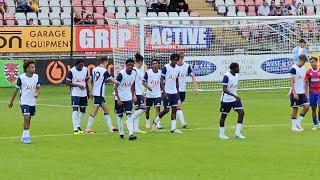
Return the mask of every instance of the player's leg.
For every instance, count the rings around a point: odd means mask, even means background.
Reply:
[[[219,123],[220,127],[219,125],[219,138],[223,140],[225,140],[229,139],[229,137],[225,135],[225,121],[227,116],[231,109],[232,108],[231,103],[221,102],[221,106],[220,109],[221,115]]]
[[[299,94],[298,97],[299,95],[298,105],[302,106],[303,109],[302,110],[300,114],[297,118],[297,127],[301,130],[303,131],[304,130],[301,124],[301,123],[309,109],[309,104],[307,98],[305,94]]]
[[[150,98],[146,98],[146,107],[145,118],[146,116],[145,128],[148,128],[146,129],[150,128],[151,124],[150,123],[150,109],[152,105],[153,104],[149,102],[152,102],[152,99]]]
[[[116,132],[119,130],[113,126],[111,117],[110,116],[109,112],[109,108],[104,102],[102,105],[102,108],[104,112],[104,118],[106,122],[107,127],[112,134],[112,132]]]
[[[168,95],[169,105],[171,105],[171,125],[170,129],[172,133],[182,133],[182,131],[178,130],[176,127],[176,117],[178,102],[178,95],[176,94],[170,94]]]
[[[135,104],[136,104],[136,109],[133,114],[131,118],[132,118],[132,121],[135,134],[136,133],[144,133],[143,131],[139,130],[139,121],[140,117],[145,111],[145,103],[144,96],[137,95],[137,100]]]
[[[297,132],[301,132],[302,130],[297,127],[297,115],[299,104],[298,106],[298,101],[294,99],[293,94],[290,95],[290,100],[292,109],[291,114],[291,130]]]
[[[318,126],[317,113],[317,96],[315,94],[311,93],[310,92],[309,99],[309,100],[312,112],[312,118],[314,126],[312,129],[312,130],[316,130]]]
[[[164,128],[160,125],[161,119],[162,117],[170,111],[170,109],[168,99],[163,96],[162,95],[161,101],[162,99],[164,109],[162,109],[164,110],[160,112],[158,116],[156,116],[155,120],[153,122],[152,129],[154,130],[158,129],[162,129]]]
[[[92,111],[90,115],[89,116],[87,124],[85,131],[85,133],[96,133],[92,130],[92,126],[94,122],[95,118],[96,115],[100,106],[94,103]]]
[[[117,122],[119,135],[121,139],[124,139],[124,124],[123,119],[124,107],[123,103],[122,105],[118,105],[117,102],[117,100],[115,100],[115,110],[117,117],[116,115],[117,119]]]
[[[127,118],[127,123],[129,134],[129,140],[133,140],[137,139],[137,136],[134,135],[134,123],[132,117],[132,108],[133,106],[132,101],[124,101],[123,103]]]
[[[34,109],[34,111],[31,107],[31,106],[26,105],[22,105],[21,108],[24,121],[23,124],[23,131],[21,139],[22,143],[26,144],[30,144],[31,143],[30,132],[30,126],[31,118],[34,114],[35,112],[35,108],[33,105]]]
[[[71,97],[72,109],[72,121],[74,134],[76,135],[80,134],[78,128],[77,129],[78,125],[78,113],[79,115],[78,111],[80,106],[80,97],[74,96]]]
[[[185,92],[179,92],[179,98],[180,98],[178,103],[177,110],[177,118],[182,126],[183,128],[187,128],[187,123],[186,123],[182,109],[182,103],[184,102],[185,98]]]
[[[237,122],[236,130],[235,134],[236,138],[242,139],[246,139],[245,138],[242,134],[241,132],[243,127],[243,123],[244,117],[245,114],[243,109],[242,106],[241,102],[237,101],[234,104],[234,108],[237,113],[238,113],[238,117]]]
[[[80,133],[84,133],[83,132],[81,128],[82,122],[84,118],[86,110],[87,104],[87,97],[80,97],[80,110],[78,114],[78,123],[77,127],[78,125],[77,129],[78,129]]]

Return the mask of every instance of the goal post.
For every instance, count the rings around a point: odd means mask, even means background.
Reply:
[[[152,58],[156,58],[160,61],[161,65],[168,63],[170,55],[174,52],[178,53],[183,52],[185,55],[185,61],[191,65],[199,83],[199,88],[204,91],[214,91],[221,90],[221,83],[222,75],[229,70],[229,66],[231,62],[238,62],[240,66],[240,77],[241,81],[239,89],[270,89],[287,88],[289,85],[289,70],[293,63],[292,57],[292,51],[298,44],[299,39],[303,38],[307,43],[307,47],[309,56],[315,56],[319,57],[320,41],[320,16],[273,16],[263,17],[260,16],[256,17],[155,17],[141,18],[136,25],[131,25],[135,32],[131,35],[136,36],[136,43],[132,43],[125,48],[116,48],[114,51],[114,58],[127,56],[131,56],[138,51],[145,57],[145,63],[146,67],[150,68]],[[188,92],[191,89],[191,83],[188,83]],[[118,58],[119,62],[124,60]],[[192,79],[188,78],[188,82]]]

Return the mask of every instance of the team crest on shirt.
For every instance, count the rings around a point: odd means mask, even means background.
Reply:
[[[19,64],[17,63],[5,63],[4,66],[4,72],[7,80],[11,83],[15,82],[17,80],[19,73]]]

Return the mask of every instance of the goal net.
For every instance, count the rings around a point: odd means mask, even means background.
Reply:
[[[130,37],[126,36],[125,45],[114,49],[114,53],[115,65],[121,66],[127,57],[132,57],[136,52],[140,52],[145,58],[145,67],[150,68],[152,58],[156,58],[160,61],[161,65],[168,63],[170,54],[183,52],[185,55],[185,62],[190,64],[197,78],[200,90],[205,91],[212,91],[221,90],[221,80],[224,73],[228,71],[230,63],[235,62],[239,63],[240,67],[240,78],[241,80],[239,89],[270,89],[287,88],[289,85],[289,71],[293,63],[293,59],[292,51],[298,44],[299,39],[303,38],[307,43],[306,47],[310,56],[315,56],[319,57],[320,37],[320,20],[319,16],[308,17],[310,16],[292,17],[200,17],[193,18],[189,17],[173,18],[141,18],[136,25],[117,25],[117,28],[123,28],[131,32]],[[187,89],[191,91],[191,78],[188,78]],[[119,35],[118,39],[124,38]]]

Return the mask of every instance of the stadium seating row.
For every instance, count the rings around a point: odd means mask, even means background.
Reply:
[[[4,24],[5,21],[8,26],[14,26],[16,20],[18,25],[23,26],[27,25],[27,20],[33,19],[34,25],[71,25],[71,18],[70,13],[60,13],[62,14],[52,12],[50,13],[26,13],[28,14],[22,13],[5,13],[4,16],[0,13],[0,25]],[[139,18],[144,17],[187,17],[189,16],[188,12],[182,12],[178,14],[177,12],[168,12],[170,13],[163,12],[159,12],[158,14],[154,12],[150,12],[146,13],[142,12],[137,13],[131,13],[129,12],[125,14],[117,12],[119,13],[108,13],[102,14],[94,13],[94,18],[98,25],[102,25],[106,24],[105,19],[112,19],[133,20],[129,24],[135,24]],[[199,16],[199,14],[191,11],[190,16]],[[173,24],[178,24],[181,22],[173,21]],[[83,17],[86,17],[87,13],[83,13]]]

